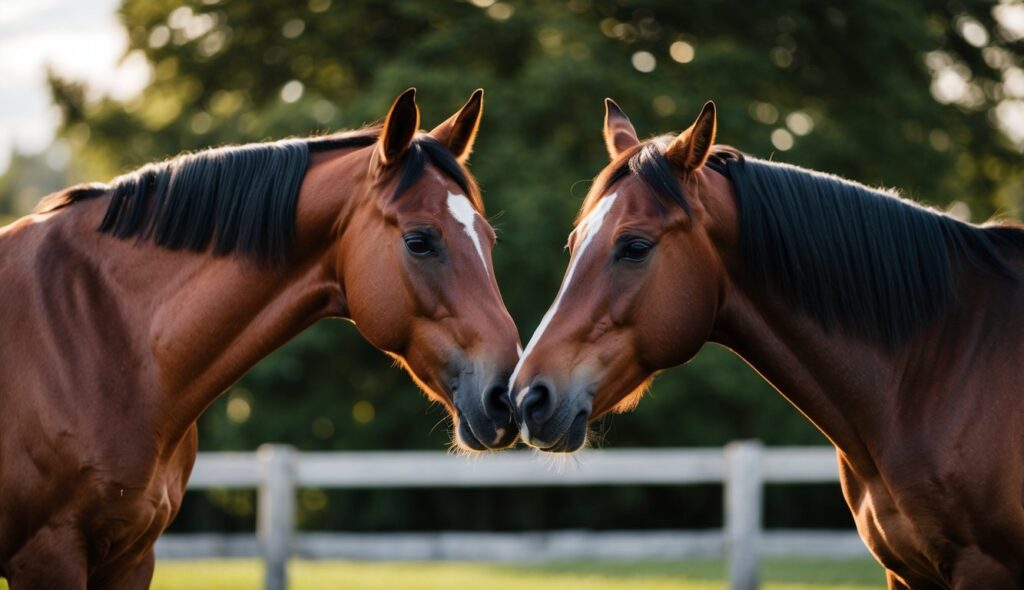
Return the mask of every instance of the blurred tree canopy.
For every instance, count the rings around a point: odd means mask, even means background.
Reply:
[[[605,96],[617,99],[642,135],[679,131],[689,125],[707,98],[719,106],[719,140],[751,153],[837,173],[870,184],[899,187],[909,196],[943,206],[959,200],[980,220],[994,213],[1017,215],[1024,197],[1020,149],[995,127],[999,103],[1022,98],[1023,91],[1006,80],[1022,67],[1022,40],[996,23],[990,1],[782,0],[725,3],[703,0],[446,1],[296,0],[125,0],[119,11],[133,52],[141,52],[152,67],[151,81],[139,96],[125,102],[87,99],[81,82],[50,77],[54,98],[65,116],[59,137],[72,149],[75,177],[101,181],[150,161],[209,146],[352,128],[379,119],[398,92],[416,85],[426,129],[453,113],[477,86],[487,90],[484,122],[471,164],[502,240],[495,253],[496,272],[510,310],[526,340],[555,294],[567,261],[560,252],[590,178],[607,162],[600,134]],[[215,404],[202,419],[201,444],[204,449],[249,449],[265,441],[288,441],[304,449],[443,448],[449,441],[442,411],[429,408],[410,381],[342,322],[322,322],[259,365]],[[777,444],[823,443],[824,439],[775,392],[727,351],[711,345],[688,366],[664,374],[633,415],[607,420],[597,437],[614,446],[718,445],[737,438],[756,437]]]

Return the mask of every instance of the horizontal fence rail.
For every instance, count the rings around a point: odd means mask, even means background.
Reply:
[[[868,554],[859,538],[851,531],[763,531],[761,511],[764,484],[837,483],[836,451],[831,447],[765,448],[756,441],[742,441],[717,449],[630,449],[581,451],[564,461],[525,451],[466,457],[437,452],[298,452],[287,446],[265,445],[255,453],[200,453],[188,489],[233,488],[258,488],[257,535],[180,534],[163,536],[157,546],[158,558],[188,558],[218,556],[261,556],[266,563],[265,589],[286,589],[288,557],[406,560],[467,560],[516,561],[578,559],[677,559],[685,557],[728,557],[730,588],[748,590],[758,586],[758,560],[762,556],[860,557]],[[513,533],[475,533],[459,532],[370,534],[294,533],[295,492],[297,488],[347,488],[514,487],[604,485],[685,485],[724,484],[724,529],[720,531],[564,531]]]

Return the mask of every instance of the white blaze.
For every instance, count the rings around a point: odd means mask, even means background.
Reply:
[[[461,194],[456,194],[449,192],[447,202],[449,210],[453,216],[463,227],[468,236],[470,237],[483,264],[485,272],[489,275],[489,271],[480,240],[475,225],[475,221],[478,214],[467,197]]]
[[[558,309],[562,298],[571,283],[577,266],[594,237],[599,233],[607,214],[617,198],[617,193],[612,193],[601,200],[596,206],[580,223],[577,229],[580,241],[572,258],[565,277],[554,302],[542,319],[538,327],[528,343],[513,372],[509,382],[510,388],[514,385],[520,369],[536,344],[554,317]],[[528,389],[524,388],[514,395],[516,406],[521,402],[521,398]]]

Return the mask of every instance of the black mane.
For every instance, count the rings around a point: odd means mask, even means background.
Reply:
[[[758,285],[780,294],[789,304],[813,317],[827,330],[836,329],[895,348],[957,299],[957,271],[962,263],[1009,280],[1018,280],[1017,274],[998,250],[1002,246],[1024,247],[1024,231],[1012,226],[974,226],[895,195],[834,176],[748,157],[730,149],[720,149],[708,160],[708,166],[732,179],[739,211],[741,247],[745,265]],[[639,175],[661,197],[689,209],[675,174],[670,182],[660,141],[646,143],[606,178],[605,189],[629,172]]]
[[[338,135],[215,148],[151,164],[117,178],[108,185],[89,185],[73,188],[44,199],[37,208],[37,212],[51,211],[83,200],[110,194],[110,203],[97,230],[122,239],[134,237],[174,250],[204,251],[212,245],[214,255],[236,253],[263,264],[280,265],[286,263],[295,239],[295,219],[297,199],[312,153],[341,149],[367,147],[376,144],[379,131],[372,129]],[[428,135],[416,138],[397,165],[400,176],[394,193],[396,198],[419,179],[428,163],[434,164],[470,195],[475,194],[464,171],[447,148]]]

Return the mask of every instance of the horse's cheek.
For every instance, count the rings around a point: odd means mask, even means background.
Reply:
[[[693,274],[676,272],[672,273],[661,272],[656,274],[648,288],[644,289],[638,309],[641,316],[638,328],[641,341],[640,350],[646,352],[645,359],[649,365],[658,369],[665,369],[688,361],[700,348],[708,337],[714,314],[713,298],[708,297]]]
[[[388,352],[399,353],[405,349],[410,331],[409,323],[412,316],[411,298],[401,279],[392,272],[371,272],[363,273],[361,280],[352,282],[347,288],[347,296],[352,319],[364,337],[377,348]]]
[[[612,325],[617,326],[628,326],[636,323],[638,314],[642,309],[642,305],[643,293],[642,289],[632,288],[627,287],[624,289],[612,289],[613,292],[608,294],[608,314]]]

